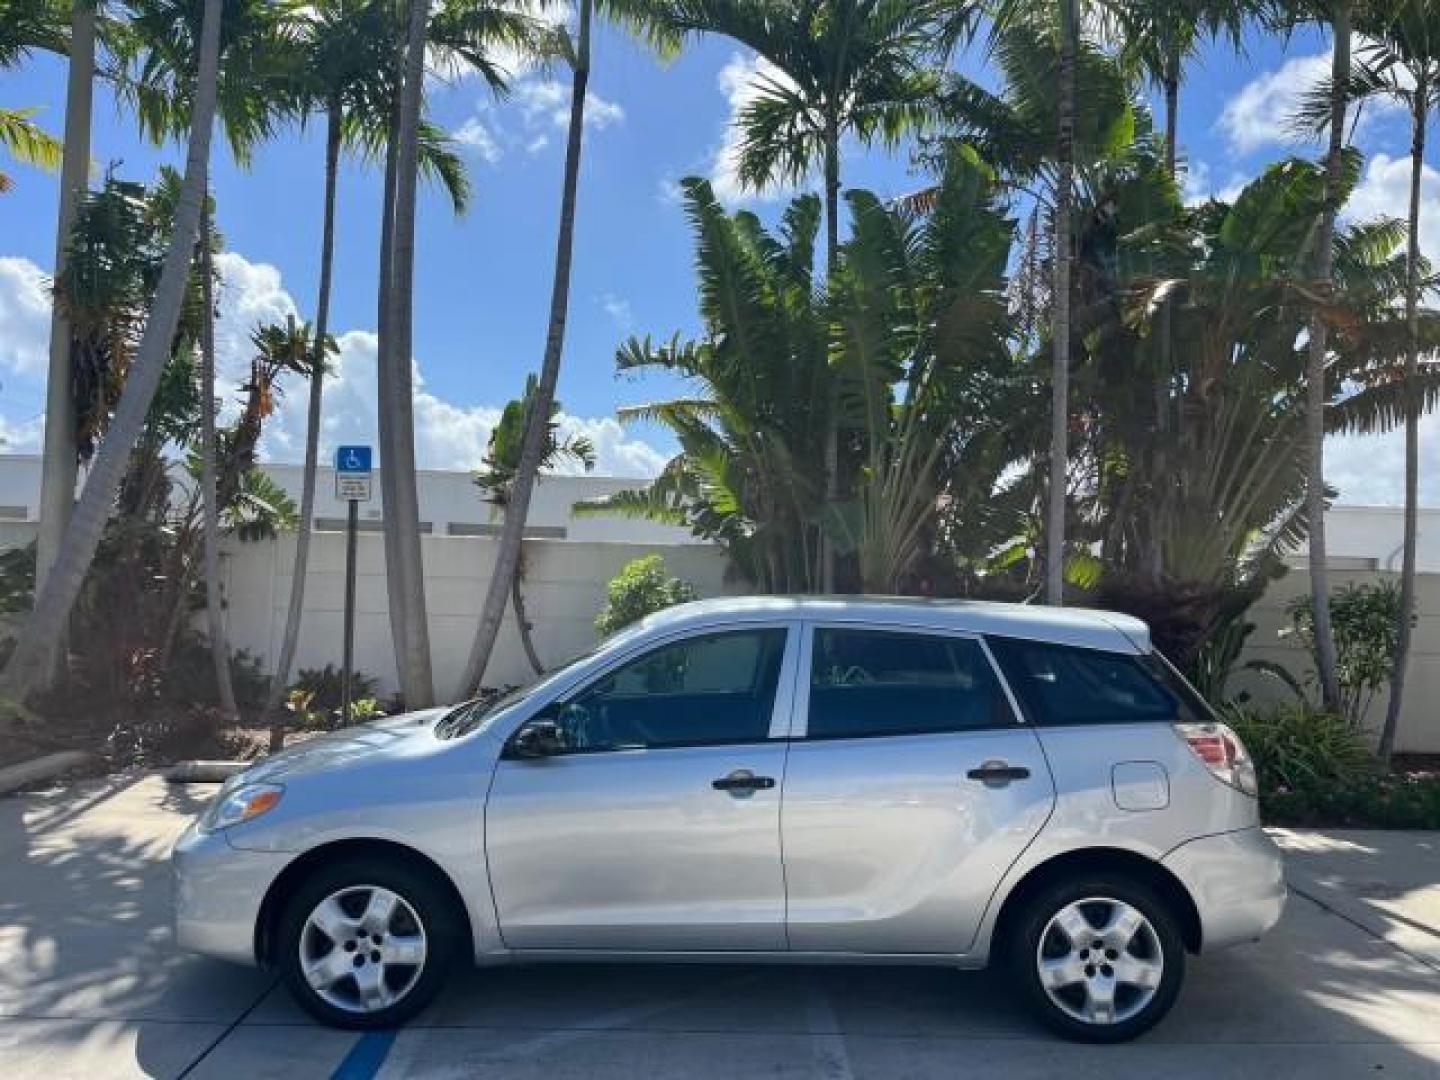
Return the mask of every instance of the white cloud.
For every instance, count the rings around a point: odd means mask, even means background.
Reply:
[[[485,163],[496,164],[509,150],[521,150],[530,155],[538,154],[551,144],[551,134],[567,129],[569,121],[571,90],[567,83],[530,74],[512,84],[511,106],[518,113],[519,127],[510,127],[503,123],[504,109],[485,98],[477,103],[476,112],[451,133],[454,139],[477,154]],[[623,106],[587,91],[584,125],[587,131],[601,131],[622,123],[626,116]]]
[[[44,426],[43,417],[33,416],[20,421],[13,421],[0,414],[0,454],[39,453],[42,447]]]
[[[1344,209],[1344,217],[1356,221],[1365,221],[1380,217],[1408,218],[1411,159],[1407,156],[1393,157],[1378,153],[1368,160],[1362,179]],[[1433,264],[1440,265],[1440,171],[1425,163],[1422,168],[1420,221],[1420,240],[1422,251]]]
[[[217,366],[223,377],[248,372],[250,352],[249,336],[257,323],[281,321],[296,308],[275,267],[229,252],[218,262],[225,279],[220,295],[220,317],[217,323]],[[326,461],[336,445],[375,441],[377,424],[376,385],[377,337],[368,330],[352,330],[337,335],[338,353],[326,378],[321,433],[321,459]],[[462,470],[478,468],[504,403],[460,405],[426,391],[422,370],[417,363],[414,373],[414,412],[418,468]],[[586,433],[595,443],[599,457],[596,470],[601,475],[654,476],[665,462],[664,456],[642,440],[632,437],[613,419],[564,416],[561,430]],[[308,392],[304,383],[293,378],[281,384],[278,408],[267,421],[259,450],[266,460],[297,462],[303,458]]]
[[[1204,161],[1190,162],[1185,170],[1182,195],[1186,204],[1193,206],[1214,199],[1227,203],[1233,203],[1250,180],[1245,174],[1233,169],[1229,172],[1227,181],[1222,185],[1217,182],[1208,163]]]
[[[737,53],[721,68],[716,81],[730,108],[722,139],[714,154],[710,170],[710,180],[717,198],[728,203],[772,200],[796,191],[793,185],[776,184],[759,191],[744,186],[739,176],[739,160],[742,138],[739,120],[746,107],[770,87],[790,87],[794,84],[780,69],[764,58]]]
[[[48,364],[48,350],[51,310],[50,282],[48,275],[28,259],[17,257],[0,257],[0,371],[24,377],[43,378]]]
[[[1403,506],[1404,502],[1404,440],[1402,430],[1379,435],[1357,436],[1333,436],[1326,440],[1325,479],[1339,491],[1338,503],[1353,505]],[[1422,416],[1420,423],[1420,501],[1421,506],[1440,507],[1440,472],[1427,466],[1440,458],[1440,412]]]
[[[1328,50],[1316,54],[1290,58],[1278,69],[1260,74],[1227,101],[1214,126],[1223,133],[1234,152],[1244,154],[1272,145],[1298,146],[1315,140],[1295,127],[1295,113],[1308,93],[1329,79],[1332,55]],[[1373,98],[1363,105],[1358,126],[1361,131],[1378,116],[1393,112],[1400,106],[1389,98]],[[1366,47],[1368,40],[1358,34],[1353,45],[1357,53]]]
[[[634,325],[633,312],[630,302],[626,299],[607,292],[600,299],[600,303],[603,309],[621,330],[628,331]]]
[[[571,87],[555,79],[527,78],[516,83],[513,89],[513,99],[520,110],[527,127],[532,128],[548,124],[559,129],[565,129],[569,123]],[[585,100],[585,126],[600,131],[624,121],[625,115],[623,107],[588,91]]]
[[[451,135],[458,143],[474,151],[488,164],[495,164],[503,157],[503,151],[498,141],[485,124],[477,116],[471,116]]]

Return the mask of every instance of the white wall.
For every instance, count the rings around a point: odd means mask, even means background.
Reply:
[[[654,552],[663,555],[669,572],[691,582],[703,597],[725,593],[725,560],[717,549],[704,545],[671,546],[532,540],[525,543],[526,574],[524,592],[537,650],[546,666],[555,666],[588,648],[596,639],[593,623],[603,606],[607,584],[629,560]],[[422,542],[435,683],[440,700],[455,700],[492,568],[496,541],[491,538],[426,537]],[[223,567],[231,645],[273,661],[282,635],[294,556],[294,536],[288,533],[271,542],[228,545]],[[341,663],[344,579],[344,534],[317,533],[313,540],[296,669]],[[389,625],[382,538],[377,533],[358,536],[356,667],[380,678],[385,692],[395,689],[395,665]],[[533,678],[516,633],[512,612],[508,611],[485,683],[489,687],[528,682]]]

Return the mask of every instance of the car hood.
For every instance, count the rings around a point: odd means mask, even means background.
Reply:
[[[408,713],[315,737],[262,759],[235,778],[236,782],[282,781],[299,775],[343,768],[362,762],[373,763],[376,759],[404,756],[414,752],[417,741],[424,740],[427,745],[432,741],[434,724],[449,711],[448,706]]]

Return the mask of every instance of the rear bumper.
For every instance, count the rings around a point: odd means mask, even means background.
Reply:
[[[172,853],[173,894],[176,943],[183,949],[252,966],[257,963],[255,948],[257,923],[262,902],[272,883],[293,855],[239,850],[230,845],[223,832],[204,834],[193,826],[181,836]]]
[[[1286,897],[1282,857],[1277,847],[1259,827],[1198,838],[1176,847],[1162,861],[1187,887],[1198,908],[1201,922],[1202,947],[1205,951],[1259,938],[1279,921]]]

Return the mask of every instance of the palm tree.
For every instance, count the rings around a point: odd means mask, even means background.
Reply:
[[[527,378],[523,397],[508,402],[490,436],[486,456],[474,481],[491,504],[503,511],[507,506],[519,463],[529,416],[537,391],[537,379],[532,375]],[[551,407],[551,419],[546,428],[541,469],[551,469],[563,462],[579,465],[587,472],[593,469],[596,459],[594,444],[584,435],[559,436],[557,417],[563,407],[556,400]],[[522,646],[536,676],[544,676],[545,670],[534,644],[523,598],[524,553],[512,578],[511,599]]]
[[[1328,22],[1333,37],[1330,82],[1329,142],[1325,159],[1326,189],[1315,238],[1314,289],[1318,300],[1309,330],[1307,380],[1306,458],[1308,473],[1306,496],[1309,538],[1309,569],[1313,607],[1314,651],[1324,707],[1335,712],[1340,706],[1336,652],[1330,612],[1330,586],[1325,526],[1326,496],[1324,472],[1326,381],[1330,326],[1319,305],[1335,290],[1333,265],[1335,221],[1341,201],[1345,151],[1345,127],[1351,72],[1353,0],[1305,0],[1304,7],[1315,11],[1321,21]]]
[[[231,677],[228,637],[224,620],[219,551],[220,508],[217,490],[219,447],[216,424],[215,315],[213,254],[216,243],[213,227],[213,207],[207,191],[203,201],[200,231],[200,269],[203,310],[200,340],[201,370],[201,484],[203,515],[203,550],[206,596],[206,615],[220,707],[226,722],[236,724],[240,718]]]
[[[460,688],[462,694],[478,688],[494,646],[520,558],[524,528],[544,449],[545,435],[556,392],[567,323],[578,184],[591,56],[591,28],[596,6],[595,0],[580,0],[575,35],[559,30],[557,49],[571,67],[572,84],[554,272],[544,355],[515,475],[494,566]],[[663,20],[662,5],[651,0],[601,0],[601,11],[623,27],[641,35],[663,52],[675,47],[674,32]]]
[[[831,273],[838,267],[842,140],[848,136],[893,147],[906,135],[924,127],[931,117],[940,82],[938,71],[956,43],[969,31],[982,5],[965,0],[809,0],[793,5],[767,0],[675,0],[669,6],[669,20],[679,32],[717,34],[734,39],[774,66],[779,76],[757,76],[755,94],[738,119],[741,137],[737,166],[741,183],[758,190],[779,182],[801,182],[818,166],[822,172],[827,268]],[[828,499],[841,498],[840,431],[833,420],[825,451]],[[822,591],[835,589],[834,551],[822,535]]]
[[[339,154],[344,144],[373,156],[383,150],[388,132],[387,104],[392,83],[394,21],[389,5],[375,0],[322,0],[304,13],[302,96],[307,112],[318,111],[325,119],[324,189],[315,340],[318,346],[327,340],[332,284]],[[300,514],[287,615],[278,656],[275,660],[264,715],[278,717],[297,647],[307,578],[318,463],[325,368],[318,355],[310,376]],[[419,161],[421,172],[444,183],[456,213],[464,212],[470,191],[464,168],[443,134],[430,123],[421,123]],[[474,50],[474,34],[469,29],[451,34],[445,43],[451,52],[466,48],[486,82],[498,93],[504,90],[504,74],[488,63],[484,53]],[[284,728],[278,723],[271,727],[271,749],[280,749]],[[501,25],[519,32],[514,21]]]
[[[62,305],[52,305],[44,442],[36,564],[36,582],[42,584],[58,552],[72,510],[77,478],[77,452],[73,426],[74,404],[71,388],[70,332]],[[96,8],[89,0],[73,0],[71,12],[64,137],[57,218],[54,274],[57,279],[64,273],[64,256],[75,220],[76,209],[88,185],[95,66]],[[55,674],[61,665],[57,664],[48,670]]]
[[[428,708],[434,698],[414,457],[411,334],[416,173],[425,48],[429,18],[429,0],[408,0],[406,31],[396,42],[396,80],[387,155],[380,258],[377,374],[378,428],[384,511],[384,542],[390,599],[390,619],[395,638],[398,677],[408,709]]]
[[[1407,225],[1405,307],[1408,338],[1405,361],[1405,516],[1397,645],[1388,703],[1378,748],[1380,759],[1388,766],[1393,750],[1404,698],[1415,613],[1417,558],[1420,396],[1418,384],[1420,344],[1420,295],[1424,268],[1420,250],[1420,211],[1427,129],[1431,109],[1440,101],[1440,4],[1434,0],[1406,0],[1382,17],[1367,18],[1361,23],[1370,40],[1360,51],[1355,82],[1358,96],[1383,95],[1402,102],[1411,117],[1411,170]]]
[[[36,110],[28,109],[0,109],[0,147],[18,162],[42,168],[53,170],[59,166],[62,158],[62,144],[29,119]],[[13,179],[7,174],[0,171],[0,195],[9,190],[13,185]]]
[[[0,694],[13,701],[23,701],[55,649],[95,553],[132,450],[143,431],[149,406],[161,379],[179,317],[201,215],[217,92],[222,0],[205,0],[185,173],[169,245],[142,338],[115,415],[80,498],[56,560],[0,680]]]
[[[1268,0],[1131,0],[1113,6],[1113,20],[1122,60],[1162,91],[1164,102],[1164,165],[1172,177],[1176,171],[1179,93],[1187,62],[1193,59],[1205,40],[1224,36],[1234,48],[1239,48],[1246,18],[1260,13]]]

